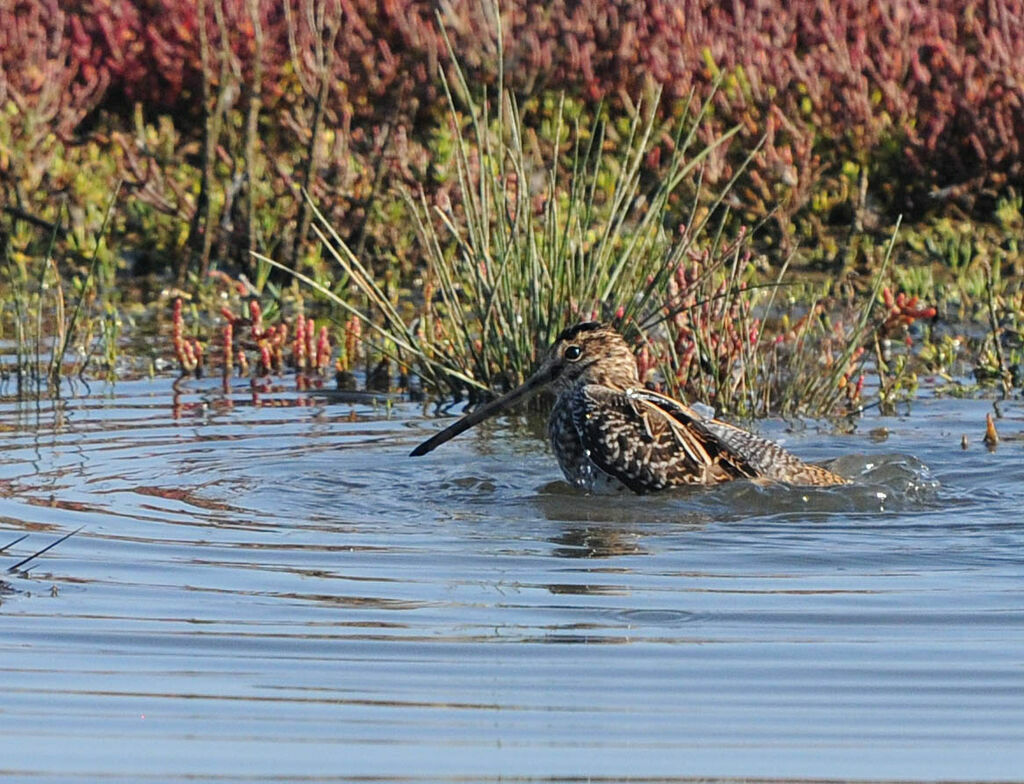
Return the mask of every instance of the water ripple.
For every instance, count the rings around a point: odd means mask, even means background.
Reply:
[[[808,489],[745,482],[645,497],[583,495],[561,481],[535,420],[507,419],[466,434],[427,458],[412,461],[406,453],[431,427],[414,407],[364,399],[337,401],[274,390],[255,401],[246,389],[222,400],[212,389],[173,389],[159,378],[36,407],[0,400],[0,544],[30,535],[0,554],[12,563],[80,525],[85,529],[0,584],[0,738],[9,777],[35,781],[410,781],[545,780],[628,777],[671,781],[726,777],[1016,779],[1024,761],[1024,533],[1019,522],[1024,474],[1020,443],[1009,437],[1024,419],[1020,402],[1002,406],[1004,441],[993,453],[979,444],[988,402],[924,400],[909,418],[864,420],[851,435],[761,422],[762,431],[808,459],[825,460],[856,481],[848,487]]]

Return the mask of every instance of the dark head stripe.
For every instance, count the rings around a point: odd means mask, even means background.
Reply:
[[[595,321],[582,322],[565,329],[557,338],[558,341],[565,341],[573,339],[582,332],[594,331],[602,327],[602,323]]]

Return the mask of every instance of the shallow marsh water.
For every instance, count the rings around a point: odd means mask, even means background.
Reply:
[[[413,405],[339,401],[292,392],[270,394],[254,407],[245,388],[229,400],[198,385],[173,395],[168,381],[123,383],[53,404],[0,403],[0,544],[31,534],[1,555],[6,566],[81,525],[84,530],[36,560],[28,574],[6,575],[0,614],[0,772],[24,781],[459,781],[725,777],[1015,780],[1024,778],[1024,522],[1024,404],[1006,403],[998,426],[1005,439],[993,453],[980,442],[989,401],[920,400],[907,418],[865,417],[849,435],[766,422],[757,427],[809,460],[841,455],[839,470],[860,478],[853,487],[813,491],[747,484],[649,497],[582,497],[563,483],[536,424],[508,418],[459,438],[423,459],[407,458],[409,449],[441,425]]]

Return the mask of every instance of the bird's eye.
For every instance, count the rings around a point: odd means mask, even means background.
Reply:
[[[577,345],[571,345],[565,349],[564,355],[566,359],[571,360],[575,360],[579,359],[582,354],[582,349]]]

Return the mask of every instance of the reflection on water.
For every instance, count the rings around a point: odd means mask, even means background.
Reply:
[[[651,496],[585,496],[564,484],[534,425],[507,419],[456,440],[424,459],[407,459],[408,450],[438,425],[413,405],[268,391],[254,404],[247,388],[233,398],[154,380],[41,406],[0,403],[0,544],[31,534],[0,553],[0,565],[9,565],[82,525],[83,530],[0,584],[0,747],[9,777],[33,781],[450,781],[729,777],[917,779],[1014,779],[1024,768],[1024,538],[1019,521],[1024,482],[1024,411],[1019,404],[1002,405],[1001,445],[990,454],[982,443],[986,402],[924,400],[907,419],[867,418],[849,435],[763,423],[763,431],[811,461],[837,457],[832,468],[858,480],[849,487],[811,489],[744,483]]]

